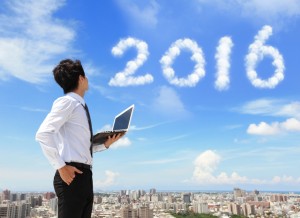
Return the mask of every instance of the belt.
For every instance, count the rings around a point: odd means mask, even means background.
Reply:
[[[75,162],[66,162],[66,166],[67,165],[73,166],[77,168],[92,169],[92,166],[87,164]]]

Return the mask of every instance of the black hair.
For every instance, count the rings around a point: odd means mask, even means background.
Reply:
[[[80,61],[78,60],[72,61],[74,60],[68,59],[64,59],[66,60],[62,60],[53,70],[53,73],[55,80],[60,86],[63,90],[65,94],[69,92],[74,91],[78,86],[79,77],[80,75],[84,77],[85,77],[85,73],[82,66]]]

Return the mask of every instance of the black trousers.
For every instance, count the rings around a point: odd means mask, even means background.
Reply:
[[[58,198],[58,218],[91,218],[92,209],[93,205],[93,191],[92,170],[83,168],[77,168],[83,172],[82,174],[77,174],[77,172],[73,182],[68,186],[61,178],[58,171],[56,171],[53,182],[55,191]]]

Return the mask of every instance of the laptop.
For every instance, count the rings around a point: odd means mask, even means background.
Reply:
[[[108,136],[111,136],[115,134],[127,132],[129,128],[132,115],[134,109],[134,105],[132,105],[120,113],[115,117],[112,130],[107,131],[103,131],[98,133],[93,136],[93,145],[97,145],[102,144],[108,139]]]

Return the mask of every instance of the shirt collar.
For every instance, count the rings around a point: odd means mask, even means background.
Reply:
[[[66,94],[66,95],[71,97],[77,100],[83,105],[85,105],[85,101],[84,100],[81,96],[74,92],[70,92]]]

